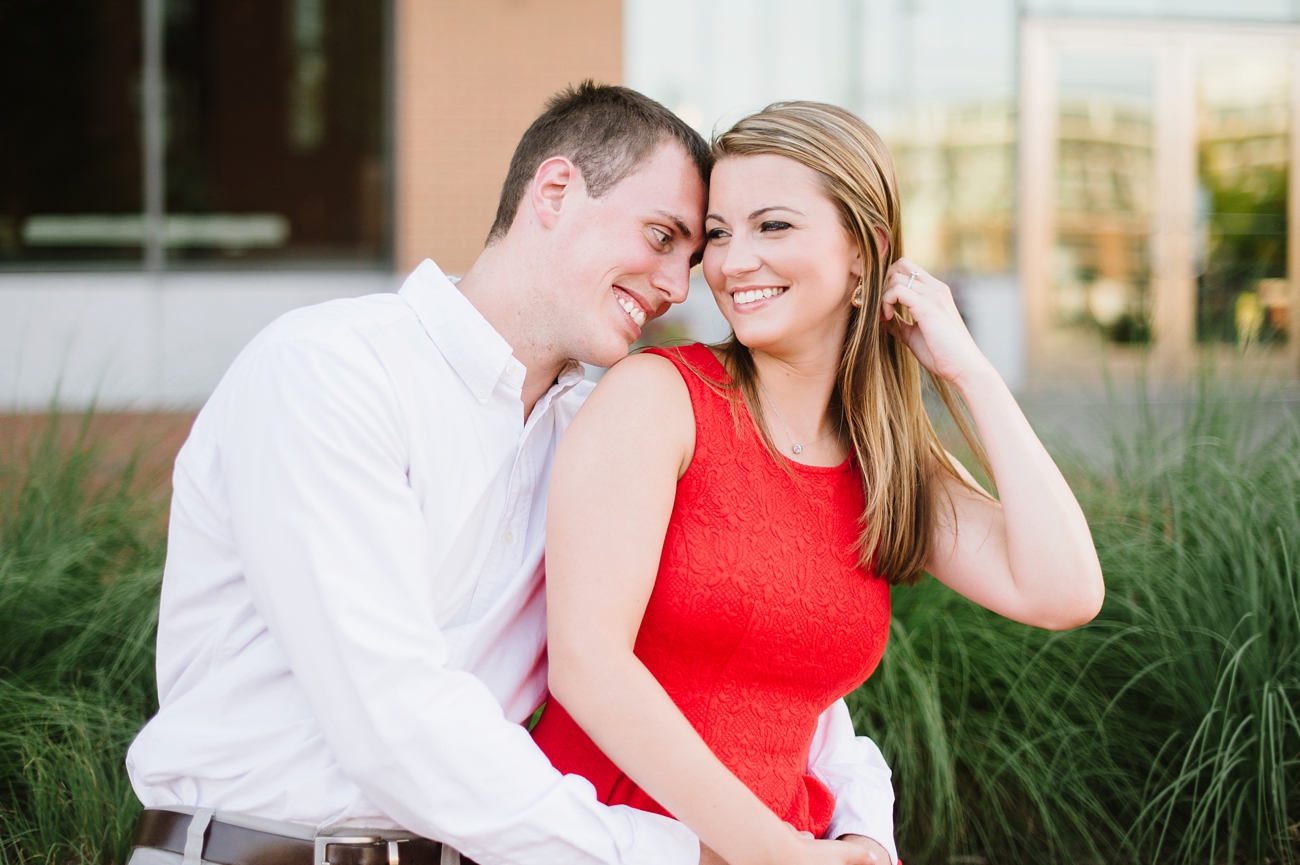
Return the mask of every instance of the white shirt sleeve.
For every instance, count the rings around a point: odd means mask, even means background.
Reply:
[[[429,582],[435,560],[416,493],[407,481],[407,429],[388,376],[374,353],[299,341],[255,346],[230,373],[219,456],[233,516],[233,531],[256,607],[282,650],[344,772],[384,813],[414,832],[447,842],[482,865],[615,865],[696,865],[698,839],[677,821],[622,806],[602,806],[588,781],[556,772],[522,727],[509,721],[487,687],[471,674],[447,667],[448,647],[437,626]]]
[[[863,835],[880,843],[897,863],[898,857],[893,830],[894,791],[891,781],[891,771],[875,743],[869,737],[856,736],[847,704],[840,699],[822,714],[810,751],[809,764],[810,772],[829,787],[836,799],[836,808],[826,837],[834,838],[847,834]]]

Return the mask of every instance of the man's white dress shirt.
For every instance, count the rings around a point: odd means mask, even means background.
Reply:
[[[132,745],[126,760],[135,791],[147,807],[195,806],[317,826],[399,827],[448,843],[483,865],[695,864],[697,837],[676,821],[623,806],[602,806],[586,779],[556,772],[521,725],[546,696],[543,554],[546,485],[557,440],[590,389],[578,363],[567,368],[525,421],[521,393],[525,370],[502,338],[430,260],[423,262],[398,293],[335,301],[287,314],[262,332],[237,358],[198,417],[177,459],[159,627],[157,666],[160,709]],[[871,740],[856,737],[842,701],[824,715],[810,764],[839,799],[832,832],[865,834],[892,848],[892,792],[888,769]]]

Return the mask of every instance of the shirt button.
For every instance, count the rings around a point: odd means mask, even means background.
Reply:
[[[514,364],[509,364],[506,369],[506,374],[510,376],[514,376],[517,371],[517,366]]]
[[[509,531],[505,531],[503,538],[504,542],[508,545],[513,543],[514,539],[513,533]]]
[[[478,396],[480,400],[486,400],[489,395],[488,390],[482,389],[478,391]]]

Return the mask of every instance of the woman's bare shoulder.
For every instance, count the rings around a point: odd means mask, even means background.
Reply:
[[[607,371],[596,386],[593,397],[605,391],[608,399],[632,400],[642,404],[654,403],[656,407],[669,409],[686,407],[690,411],[690,395],[681,373],[676,365],[666,357],[658,353],[640,352],[621,360]]]
[[[642,352],[619,361],[604,374],[574,421],[575,425],[594,428],[623,437],[634,455],[642,444],[654,439],[657,445],[671,443],[680,455],[682,472],[694,451],[695,422],[690,392],[677,366],[667,358],[658,354]]]

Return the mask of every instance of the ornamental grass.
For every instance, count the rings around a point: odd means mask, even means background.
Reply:
[[[1177,423],[1154,417],[1113,438],[1109,463],[1068,472],[1092,525],[1108,584],[1107,604],[1093,624],[1060,634],[1024,627],[979,609],[932,580],[895,589],[891,640],[878,672],[849,701],[860,731],[875,737],[895,771],[899,846],[907,865],[1092,863],[1276,863],[1300,861],[1300,422],[1292,417],[1261,430],[1251,405],[1224,398],[1207,385],[1187,403]],[[155,707],[153,644],[165,540],[165,499],[156,478],[137,478],[133,462],[109,465],[79,419],[53,419],[44,429],[0,456],[0,863],[125,863],[138,807],[122,767],[126,747]]]
[[[161,571],[165,547],[165,499],[153,479],[137,479],[134,461],[112,467],[88,437],[89,420],[53,418],[33,437],[0,454],[0,702],[0,863],[125,863],[139,808],[123,768],[124,753],[137,730],[156,709],[153,658]]]
[[[1052,633],[1020,626],[975,606],[931,579],[895,591],[891,640],[879,671],[850,700],[859,730],[876,738],[895,772],[899,847],[908,863],[1291,863],[1300,858],[1300,421],[1292,415],[1262,426],[1260,406],[1203,384],[1172,423],[1146,406],[1137,425],[1113,437],[1109,466],[1068,472],[1094,534],[1107,585],[1106,604],[1094,623],[1068,632]]]

